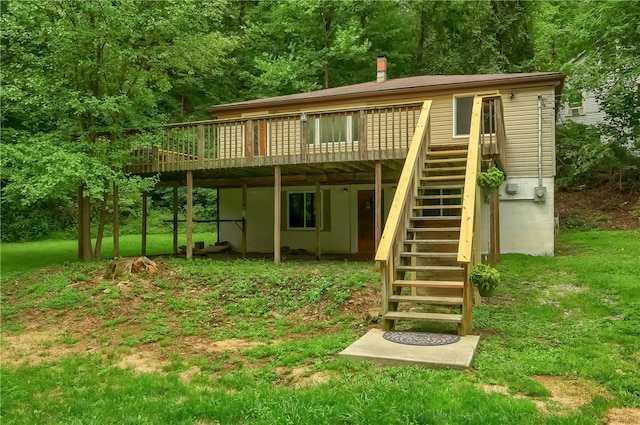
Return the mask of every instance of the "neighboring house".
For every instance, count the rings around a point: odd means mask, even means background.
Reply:
[[[559,121],[564,123],[570,121],[587,125],[596,125],[602,123],[605,118],[605,114],[600,105],[593,92],[589,91],[585,91],[581,93],[579,98],[572,99],[568,99],[563,104],[561,112],[558,116]],[[571,64],[583,64],[586,58],[585,53],[582,53],[569,62]]]
[[[456,304],[470,309],[471,292],[466,278],[467,268],[480,261],[480,253],[498,251],[539,255],[554,255],[555,112],[565,76],[559,73],[537,73],[414,77],[386,80],[386,59],[378,60],[378,81],[305,93],[212,106],[213,121],[170,125],[156,147],[137,154],[139,161],[130,171],[140,174],[159,174],[161,185],[181,185],[217,188],[219,192],[219,241],[229,241],[238,252],[273,253],[278,263],[282,246],[318,253],[375,253],[383,274],[383,310],[386,327],[407,316],[395,311],[405,301],[399,287],[413,287],[411,294],[439,304]],[[491,213],[486,197],[478,192],[474,177],[491,161],[498,163],[508,177],[498,196],[491,198]],[[420,320],[448,321],[460,324],[462,333],[470,332],[470,313],[442,317],[438,315],[414,317]]]

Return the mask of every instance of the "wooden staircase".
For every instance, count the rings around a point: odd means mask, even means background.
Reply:
[[[475,95],[473,103],[468,144],[430,145],[430,116],[431,100],[424,101],[375,258],[381,273],[383,329],[387,330],[395,327],[397,321],[424,321],[456,324],[460,335],[470,334],[472,330],[473,290],[468,278],[468,271],[481,260],[480,241],[482,203],[480,190],[476,183],[477,174],[480,170],[482,157],[489,157],[504,170],[501,154],[505,137],[501,96],[497,94]],[[491,122],[488,130],[483,127],[486,121]],[[491,228],[495,229],[495,223],[491,222]]]
[[[460,235],[460,224],[467,157],[468,152],[465,146],[431,148],[427,151],[421,177],[415,193],[412,211],[403,236],[402,247],[395,270],[400,278],[394,279],[391,286],[391,293],[387,298],[387,311],[383,317],[385,330],[393,328],[397,320],[425,321],[461,324],[464,286],[464,268],[457,260]]]

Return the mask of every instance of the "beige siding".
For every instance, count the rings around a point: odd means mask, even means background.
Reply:
[[[503,95],[505,130],[507,139],[506,144],[506,157],[509,177],[533,177],[538,175],[538,96],[541,95],[543,99],[542,116],[542,167],[543,177],[555,177],[555,103],[554,88],[545,88],[525,90],[517,90],[512,98],[508,95]]]

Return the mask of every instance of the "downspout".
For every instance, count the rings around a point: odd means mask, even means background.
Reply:
[[[538,97],[538,186],[541,187],[543,186],[542,171],[542,110],[543,102],[542,97],[540,94]]]

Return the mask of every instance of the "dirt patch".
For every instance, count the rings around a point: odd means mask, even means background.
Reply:
[[[331,375],[328,371],[317,372],[313,373],[309,367],[305,366],[290,369],[283,367],[278,367],[275,371],[278,383],[297,388],[305,387],[327,383],[331,379]]]
[[[189,369],[179,374],[179,380],[184,383],[186,383],[190,382],[193,378],[201,373],[201,369],[197,366],[194,366]]]
[[[571,192],[559,191],[555,193],[555,211],[559,216],[561,228],[599,228],[611,230],[628,230],[640,228],[640,194],[632,192],[621,192],[617,184],[611,183],[597,188]]]
[[[68,333],[57,327],[49,326],[43,329],[23,332],[18,335],[3,335],[2,342],[2,364],[14,367],[22,365],[37,365],[42,363],[56,361],[67,356],[74,354],[89,354],[97,351],[98,347],[98,343],[94,341],[87,342],[83,341],[78,341]]]
[[[160,356],[159,351],[154,349],[148,350],[144,348],[136,348],[131,355],[123,357],[117,365],[119,367],[126,369],[130,369],[136,373],[161,373],[163,368],[169,364],[169,362],[165,360]]]
[[[608,411],[606,415],[607,425],[635,425],[640,424],[640,408],[615,408]]]
[[[603,397],[608,399],[612,397],[605,389],[590,381],[578,377],[556,376],[533,376],[532,378],[539,382],[549,391],[550,395],[549,399],[544,400],[527,397],[521,394],[511,395],[515,398],[526,398],[535,404],[542,412],[547,413],[566,414],[568,411],[577,409],[583,405],[590,403],[594,397]],[[496,393],[506,395],[510,395],[508,387],[500,385],[478,384],[478,387],[487,393]],[[626,425],[626,422],[621,422],[615,425]],[[640,422],[628,422],[635,424]]]
[[[589,403],[595,397],[611,398],[611,396],[605,389],[590,381],[578,377],[556,376],[533,376],[533,378],[539,382],[550,392],[551,396],[549,401],[543,410],[550,411],[557,410],[561,412],[566,412],[569,410],[574,410],[585,404]]]

